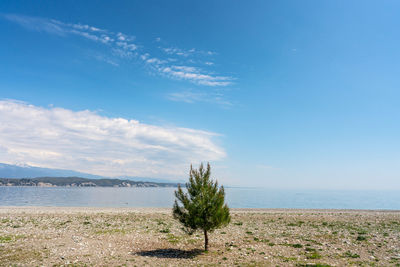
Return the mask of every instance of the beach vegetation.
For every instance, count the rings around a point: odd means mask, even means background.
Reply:
[[[312,252],[314,253],[311,253],[306,256],[308,260],[309,259],[319,259],[323,257],[317,252]]]
[[[13,240],[12,236],[8,235],[4,236],[0,236],[0,243],[4,243],[9,242]]]
[[[367,237],[363,235],[359,235],[357,238],[357,241],[363,241],[367,240]]]
[[[175,235],[171,233],[168,233],[166,238],[168,242],[173,243],[171,244],[176,244],[180,242],[181,238],[180,237]]]
[[[290,245],[294,248],[301,248],[304,246],[301,244],[298,243]]]
[[[344,253],[344,257],[353,258],[360,258],[360,255],[356,253],[353,253],[349,251],[347,251]]]

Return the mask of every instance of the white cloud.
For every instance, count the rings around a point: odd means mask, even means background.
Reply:
[[[120,41],[132,41],[136,38],[134,36],[130,36],[122,33],[120,32],[116,34],[117,39]]]
[[[149,58],[151,59],[147,59],[146,62],[146,63],[151,64],[160,65],[166,63],[166,61],[158,59],[159,58]]]
[[[133,51],[137,49],[137,46],[134,44],[130,44],[126,42],[116,42],[116,45],[124,49],[124,50]]]
[[[233,78],[225,76],[218,76],[206,74],[200,69],[195,67],[185,66],[179,66],[174,65],[163,68],[159,70],[166,75],[174,78],[179,79],[188,80],[192,82],[200,85],[213,86],[225,86],[233,84]]]
[[[94,27],[88,25],[76,24],[65,24],[71,26],[74,28],[81,30],[89,30],[95,32],[100,32],[104,31],[104,30]],[[60,22],[58,21],[53,20],[53,22],[60,24]],[[63,24],[62,22],[61,24]]]
[[[147,53],[143,54],[139,57],[144,61],[149,57],[149,54]]]
[[[174,65],[176,66],[172,66],[173,69],[182,71],[187,72],[198,73],[200,72],[199,69],[195,68],[197,67],[187,66],[178,66]]]
[[[218,54],[216,52],[208,51],[198,50],[194,48],[188,49],[183,49],[176,47],[159,47],[163,52],[169,55],[176,55],[186,57],[196,55],[210,56]]]
[[[70,30],[70,33],[72,33],[93,41],[101,41],[101,38],[97,36],[87,32],[80,31],[74,30]]]
[[[217,134],[199,130],[175,127],[166,127],[140,123],[139,121],[122,118],[112,118],[103,116],[88,110],[76,111],[60,108],[45,108],[10,100],[1,100],[0,105],[0,162],[10,163],[23,162],[30,165],[54,168],[71,169],[95,174],[109,176],[128,175],[162,177],[177,177],[184,175],[190,163],[196,164],[201,161],[216,161],[225,158],[225,151],[213,141]]]
[[[190,55],[193,52],[189,52],[192,50],[187,51],[174,47],[170,47],[168,48],[162,48],[163,51],[169,55],[173,55],[184,56],[186,57]]]

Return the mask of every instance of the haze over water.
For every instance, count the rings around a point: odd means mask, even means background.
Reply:
[[[174,199],[174,192],[176,188],[73,188],[60,187],[56,188],[34,187],[0,187],[0,206],[72,206],[95,207],[172,207]],[[226,188],[226,198],[228,205],[232,208],[291,208],[314,209],[379,209],[400,210],[400,191],[381,191],[327,190],[277,190],[257,188]]]

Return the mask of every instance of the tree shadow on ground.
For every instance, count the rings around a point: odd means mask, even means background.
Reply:
[[[135,254],[142,256],[154,257],[161,258],[179,258],[188,259],[193,258],[202,253],[203,253],[203,250],[197,249],[188,250],[174,249],[154,249],[156,250],[140,251]]]

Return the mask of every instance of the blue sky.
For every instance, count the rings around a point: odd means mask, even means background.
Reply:
[[[90,1],[55,2],[1,1],[0,6],[0,162],[70,169],[108,176],[119,175],[146,176],[174,179],[185,179],[190,165],[210,160],[216,178],[224,184],[282,188],[375,189],[400,189],[400,52],[399,18],[400,3],[396,1],[218,1]]]

